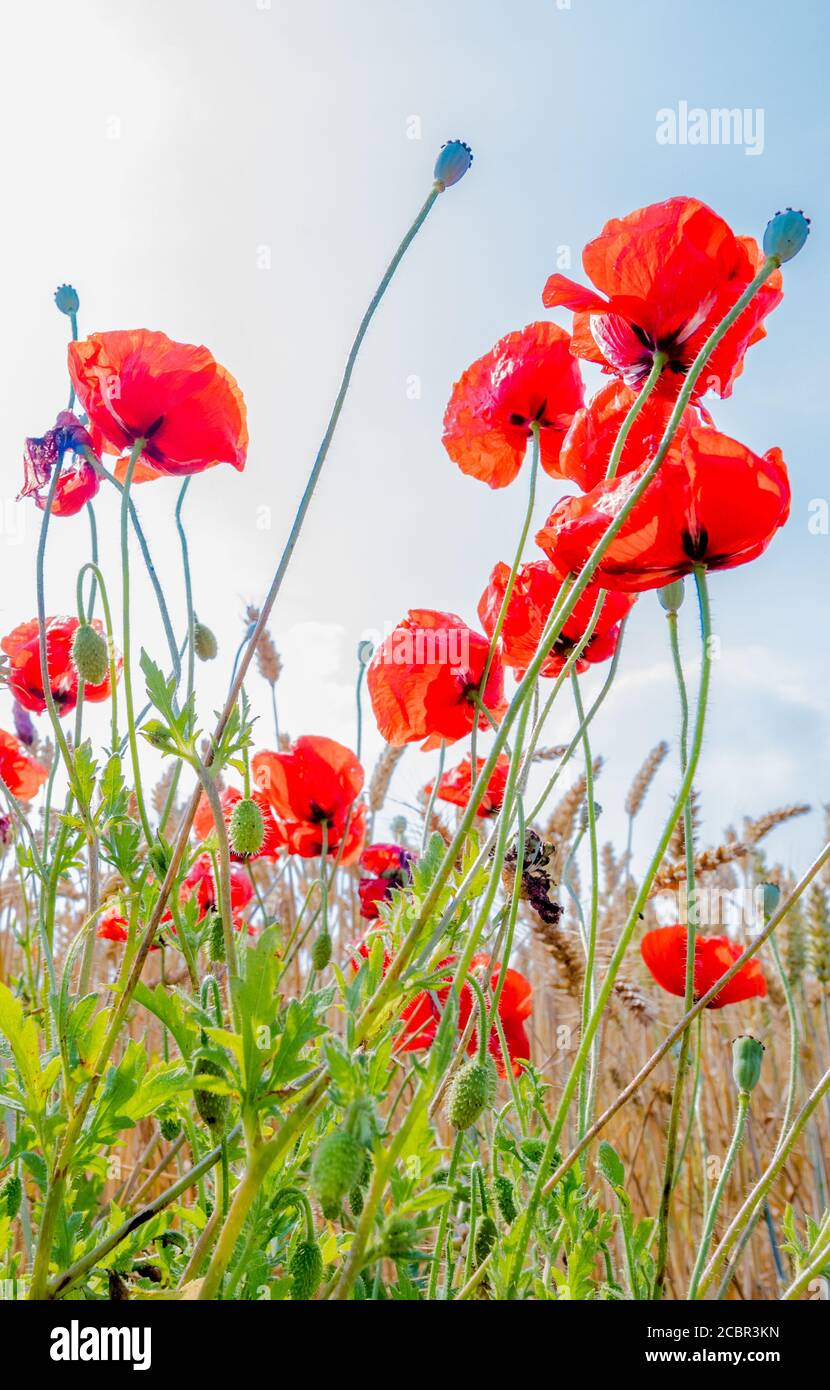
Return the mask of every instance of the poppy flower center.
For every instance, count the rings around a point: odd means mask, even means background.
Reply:
[[[684,553],[694,562],[698,563],[704,560],[707,554],[709,538],[707,528],[701,527],[696,536],[686,529],[682,535],[682,544]]]

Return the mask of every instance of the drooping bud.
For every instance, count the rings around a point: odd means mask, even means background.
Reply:
[[[262,846],[265,836],[265,827],[261,809],[253,799],[245,797],[238,801],[233,808],[229,825],[230,845],[234,852],[245,857],[256,855]]]
[[[733,1077],[738,1090],[743,1093],[751,1093],[757,1084],[760,1077],[762,1062],[765,1049],[761,1043],[749,1035],[743,1035],[733,1040]]]
[[[320,1201],[324,1214],[331,1219],[331,1215],[336,1215],[342,1200],[356,1185],[362,1173],[364,1153],[362,1147],[347,1130],[339,1130],[327,1136],[318,1147],[312,1166],[311,1181]]]
[[[452,140],[443,145],[438,155],[434,169],[435,182],[441,191],[459,182],[469,169],[473,160],[472,150],[465,142],[458,140]]]
[[[288,1272],[292,1279],[292,1299],[296,1301],[307,1301],[313,1298],[322,1280],[323,1270],[323,1261],[321,1249],[317,1241],[304,1240],[297,1245],[289,1261]]]
[[[786,262],[794,258],[803,247],[810,233],[810,219],[806,217],[802,211],[789,208],[775,214],[766,227],[763,239],[763,248],[765,255],[775,257],[779,264]]]
[[[71,654],[73,664],[80,678],[89,685],[97,686],[103,683],[107,676],[109,665],[107,643],[103,636],[89,623],[80,623],[75,632],[72,643]]]
[[[161,1135],[164,1140],[171,1143],[177,1139],[182,1129],[182,1123],[180,1118],[176,1112],[172,1110],[168,1110],[160,1112],[159,1119],[159,1126]]]
[[[486,1215],[481,1218],[477,1226],[475,1242],[475,1253],[476,1265],[481,1265],[493,1248],[497,1239],[497,1229],[493,1217]]]
[[[195,654],[200,661],[205,662],[215,659],[218,651],[218,646],[216,638],[212,631],[203,623],[196,621],[193,628],[193,646]]]
[[[682,605],[685,593],[684,580],[680,578],[664,586],[658,590],[658,599],[664,610],[668,613],[677,613]]]
[[[463,1064],[455,1074],[449,1088],[447,1113],[450,1124],[458,1131],[466,1130],[476,1123],[485,1110],[492,1106],[496,1096],[497,1078],[495,1064],[490,1056],[483,1062],[473,1059]]]

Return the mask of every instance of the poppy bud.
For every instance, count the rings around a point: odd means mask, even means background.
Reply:
[[[231,847],[235,853],[248,857],[258,853],[263,843],[265,835],[265,827],[261,809],[252,798],[243,798],[236,803],[232,812],[229,827],[229,835]]]
[[[495,1064],[489,1055],[483,1063],[473,1059],[463,1064],[455,1074],[449,1090],[447,1113],[450,1123],[456,1130],[463,1131],[475,1124],[485,1110],[492,1106],[495,1099],[497,1080]]]
[[[193,646],[195,654],[200,661],[205,662],[212,660],[217,656],[218,646],[216,638],[212,631],[203,623],[195,621],[193,631]]]
[[[79,307],[79,295],[73,286],[66,284],[58,287],[54,294],[54,301],[59,311],[68,316],[78,313]]]
[[[475,1245],[475,1256],[477,1265],[482,1264],[495,1245],[497,1237],[497,1228],[491,1216],[485,1215],[478,1224],[476,1232]]]
[[[327,1136],[318,1147],[312,1166],[311,1181],[320,1200],[324,1214],[330,1219],[337,1214],[342,1198],[356,1186],[363,1169],[364,1152],[357,1140],[347,1130],[339,1130]]]
[[[383,1235],[383,1252],[390,1258],[400,1258],[412,1251],[416,1235],[415,1223],[397,1214],[391,1216],[386,1223]]]
[[[163,1139],[168,1142],[173,1142],[179,1135],[182,1129],[182,1124],[178,1115],[173,1111],[168,1111],[160,1113],[159,1120],[160,1132]]]
[[[761,1043],[749,1035],[743,1035],[733,1040],[733,1077],[738,1090],[743,1093],[751,1093],[760,1078],[762,1061],[765,1049]]]
[[[493,1197],[505,1224],[511,1225],[517,1216],[517,1209],[515,1205],[513,1183],[504,1175],[497,1175],[493,1181]]]
[[[0,1210],[4,1210],[7,1217],[13,1220],[16,1216],[21,1206],[23,1191],[21,1178],[17,1174],[13,1173],[8,1175],[0,1187]]]
[[[434,168],[434,177],[440,192],[459,182],[469,169],[473,159],[472,151],[465,142],[458,140],[453,140],[443,144]]]
[[[775,214],[766,227],[763,239],[763,251],[769,257],[774,257],[780,264],[788,261],[795,257],[805,244],[810,231],[810,221],[802,211],[788,208]]]
[[[764,921],[768,921],[772,916],[776,910],[781,896],[780,890],[775,884],[769,883],[763,883],[761,886],[762,895],[763,915]]]
[[[210,924],[209,943],[209,955],[214,964],[225,960],[225,947],[223,921],[221,916],[214,913]]]
[[[323,1269],[323,1261],[321,1249],[317,1241],[304,1240],[298,1244],[289,1261],[288,1272],[292,1279],[292,1300],[305,1301],[312,1299],[322,1281]]]
[[[361,1216],[364,1204],[364,1194],[370,1183],[372,1174],[372,1156],[367,1149],[364,1157],[363,1170],[359,1179],[349,1194],[349,1205],[354,1216]]]
[[[90,623],[80,623],[76,630],[72,642],[71,654],[73,664],[80,678],[86,683],[92,685],[99,685],[106,679],[108,671],[108,652],[106,640],[95,629]]]
[[[311,962],[314,970],[320,972],[324,970],[330,962],[332,954],[332,942],[328,931],[322,931],[316,939],[312,947],[311,956]]]
[[[683,602],[685,590],[684,582],[681,578],[658,589],[658,598],[661,605],[667,613],[677,613]]]
[[[220,1137],[224,1134],[230,1109],[230,1096],[200,1089],[194,1089],[194,1099],[199,1115],[214,1137]],[[223,1067],[209,1058],[201,1057],[195,1062],[194,1075],[224,1077]]]

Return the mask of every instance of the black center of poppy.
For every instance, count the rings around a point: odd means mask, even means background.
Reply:
[[[708,548],[708,531],[702,526],[695,537],[688,531],[682,532],[682,544],[684,552],[694,563],[699,563],[705,559]]]

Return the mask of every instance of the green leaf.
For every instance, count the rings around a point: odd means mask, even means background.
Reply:
[[[599,1146],[597,1164],[602,1174],[613,1188],[623,1188],[625,1183],[625,1169],[622,1161],[613,1146],[606,1141],[602,1141]]]

